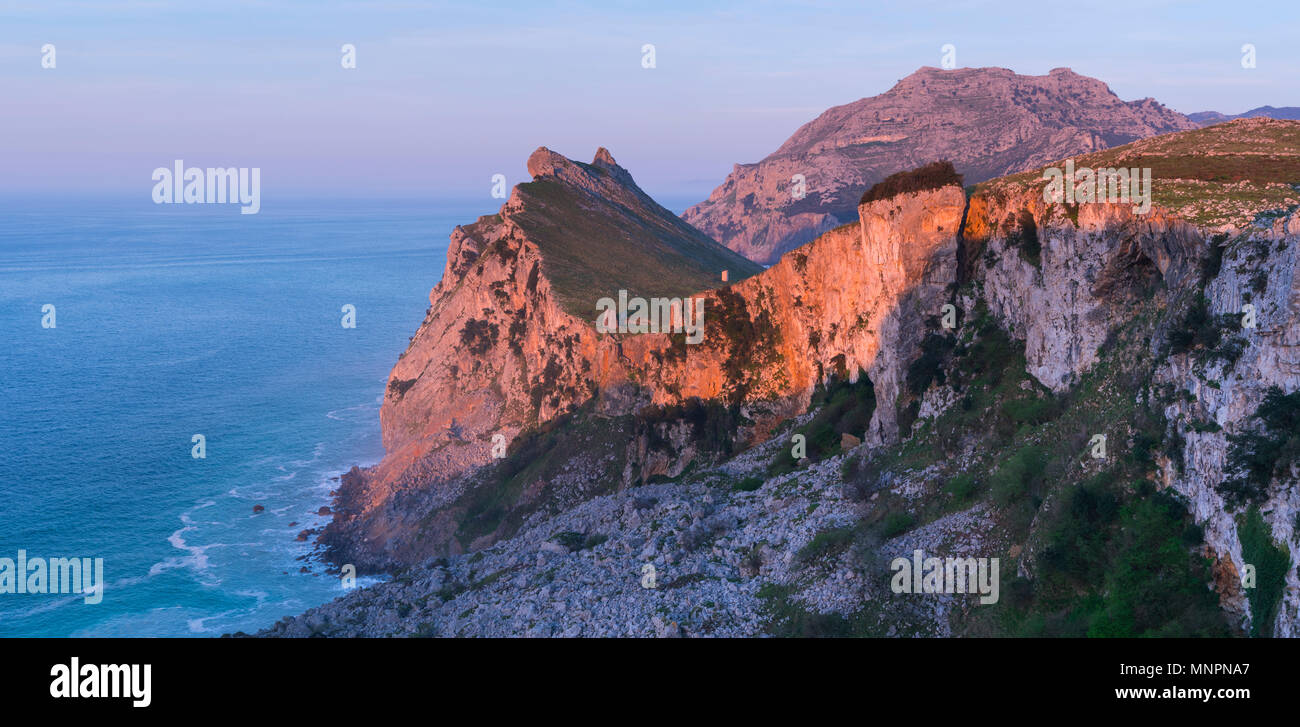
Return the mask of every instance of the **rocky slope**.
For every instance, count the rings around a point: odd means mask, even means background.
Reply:
[[[593,347],[614,346],[617,365],[592,366],[590,399],[519,438],[503,461],[433,486],[403,481],[368,527],[352,552],[394,569],[396,578],[275,625],[266,635],[1095,635],[1295,635],[1299,622],[1300,480],[1300,288],[1294,273],[1300,237],[1300,204],[1273,187],[1300,182],[1300,123],[1255,119],[1143,141],[1075,160],[1098,167],[1140,162],[1153,168],[1155,208],[1141,216],[1130,203],[1045,203],[1041,174],[1015,175],[978,185],[968,199],[957,185],[915,189],[860,205],[860,221],[829,232],[748,280],[705,293],[710,326],[699,346],[660,334],[598,337]],[[988,607],[969,594],[897,594],[890,588],[890,562],[918,550],[939,556],[999,559],[1002,598]],[[957,314],[951,329],[940,322],[945,303]],[[1246,303],[1255,306],[1256,327],[1243,324]]]
[[[707,200],[687,210],[684,219],[729,247],[757,262],[768,263],[825,231],[855,219],[857,198],[872,184],[893,173],[942,159],[951,160],[970,183],[1017,172],[1076,154],[1108,148],[1153,135],[1194,128],[1197,124],[1149,99],[1124,103],[1104,83],[1060,67],[1043,76],[1025,76],[1000,68],[942,70],[926,67],[905,78],[886,93],[830,109],[798,130],[772,154],[755,164],[739,164]],[[791,179],[803,174],[807,195],[796,200]]]

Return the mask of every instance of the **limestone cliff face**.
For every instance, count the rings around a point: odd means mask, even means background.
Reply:
[[[1108,333],[1125,317],[1124,297],[1139,294],[1144,285],[1158,279],[1172,289],[1191,282],[1204,251],[1204,236],[1195,227],[1159,209],[1138,216],[1131,204],[1083,204],[1071,211],[1062,205],[1045,204],[1038,190],[994,190],[974,196],[964,229],[967,254],[984,259],[970,261],[982,286],[983,300],[1010,333],[1025,341],[1029,373],[1055,392],[1067,391],[1097,360]]]
[[[1138,217],[1130,204],[1085,204],[1072,213],[1063,206],[1044,204],[1038,191],[996,189],[973,197],[966,221],[964,243],[969,260],[981,298],[1008,331],[1026,342],[1027,371],[1053,391],[1067,391],[1104,356],[1107,336],[1130,315],[1125,304],[1160,280],[1174,300],[1180,292],[1195,289],[1202,262],[1210,252],[1209,233],[1159,208]],[[1300,389],[1300,281],[1296,274],[1300,243],[1300,213],[1291,213],[1267,229],[1239,233],[1227,243],[1221,271],[1208,282],[1205,293],[1211,315],[1239,315],[1248,302],[1258,311],[1258,328],[1239,332],[1246,347],[1234,363],[1198,361],[1190,352],[1171,356],[1158,367],[1153,387],[1169,386],[1177,394],[1164,411],[1169,426],[1181,441],[1181,465],[1168,460],[1161,462],[1163,484],[1184,495],[1195,521],[1204,527],[1208,551],[1215,561],[1215,584],[1224,606],[1242,628],[1250,627],[1252,616],[1241,580],[1246,564],[1238,531],[1238,517],[1215,489],[1228,478],[1229,435],[1252,429],[1251,418],[1271,386],[1288,393]],[[1273,481],[1260,508],[1274,540],[1287,546],[1292,554],[1282,603],[1273,625],[1277,636],[1300,636],[1300,589],[1295,568],[1300,536],[1295,530],[1300,498],[1293,477]],[[1028,226],[1032,226],[1040,248],[1036,255],[1024,255]],[[1162,341],[1151,341],[1152,355],[1163,355]]]
[[[866,438],[877,443],[898,441],[899,433],[894,404],[906,366],[913,360],[924,332],[926,317],[938,316],[956,281],[957,242],[966,198],[960,187],[950,186],[862,204],[859,221],[834,230],[782,258],[767,271],[709,296],[705,311],[714,311],[707,337],[700,347],[686,347],[685,360],[656,373],[647,368],[647,380],[660,379],[659,390],[671,395],[737,399],[754,403],[787,401],[781,412],[786,416],[805,407],[814,387],[838,375],[856,381],[863,372],[873,381],[879,403]],[[739,329],[747,331],[740,338],[727,332]]]
[[[1104,83],[1060,67],[1043,76],[1027,76],[996,68],[942,70],[923,67],[883,94],[830,109],[801,128],[776,151],[756,164],[739,164],[708,199],[685,212],[685,219],[732,249],[756,261],[769,262],[827,230],[854,219],[857,200],[869,186],[891,174],[942,159],[951,160],[970,183],[1017,172],[1077,154],[1107,148],[1157,134],[1196,128],[1197,124],[1149,99],[1122,102]],[[800,199],[793,194],[792,179],[796,174],[804,176],[807,194]]]
[[[1236,517],[1215,488],[1228,477],[1229,436],[1254,428],[1251,419],[1271,386],[1288,393],[1300,389],[1300,248],[1300,212],[1275,221],[1272,228],[1239,235],[1227,242],[1221,271],[1207,286],[1206,295],[1212,315],[1239,315],[1245,303],[1255,306],[1258,327],[1236,333],[1246,345],[1237,361],[1199,363],[1188,353],[1172,356],[1159,373],[1158,381],[1189,393],[1167,406],[1166,416],[1184,439],[1182,467],[1169,462],[1164,473],[1171,486],[1186,496],[1216,558],[1216,583],[1227,607],[1245,628],[1253,619],[1241,581],[1246,566]],[[1300,494],[1294,474],[1273,480],[1259,509],[1274,539],[1288,547],[1290,555],[1282,601],[1272,627],[1276,636],[1300,637],[1300,585],[1297,581],[1297,558],[1300,554],[1300,532],[1296,531]]]
[[[590,322],[560,311],[537,249],[509,220],[521,202],[513,197],[500,214],[454,232],[445,279],[431,294],[431,312],[393,371],[381,415],[389,455],[380,469],[386,473],[421,462],[421,470],[442,469],[448,476],[485,459],[494,433],[508,440],[524,426],[545,421],[594,397],[601,412],[622,413],[646,404],[669,404],[693,397],[760,404],[789,400],[788,406],[804,407],[813,388],[838,373],[853,378],[866,371],[886,401],[892,401],[911,349],[918,345],[924,317],[937,315],[956,277],[957,238],[966,201],[962,189],[952,186],[864,204],[860,221],[831,232],[752,278],[718,290],[702,292],[706,333],[698,345],[683,343],[680,334],[599,334]],[[898,439],[892,408],[881,407],[871,432],[878,442]],[[790,407],[778,404],[774,410],[789,415]]]
[[[536,179],[548,182],[545,198],[521,184],[500,212],[454,231],[443,280],[431,291],[429,313],[391,374],[380,417],[387,455],[380,465],[350,477],[330,538],[346,530],[351,541],[372,541],[375,548],[405,527],[391,501],[404,492],[441,489],[454,479],[490,461],[493,445],[510,443],[518,433],[585,404],[602,417],[634,413],[648,405],[670,405],[694,398],[739,406],[754,425],[746,436],[761,440],[772,425],[804,410],[815,387],[833,377],[871,377],[881,403],[866,435],[870,442],[892,442],[900,438],[894,403],[903,374],[924,333],[924,318],[938,314],[956,279],[957,242],[965,205],[965,193],[956,185],[863,204],[858,222],[830,232],[763,272],[729,286],[697,292],[704,302],[704,338],[689,344],[684,333],[598,334],[594,304],[587,319],[566,310],[553,278],[555,244],[537,233],[575,221],[556,217],[558,192],[607,206],[591,214],[622,214],[639,209],[639,223],[654,217],[630,178],[603,150],[591,165],[581,165],[542,149],[528,164]],[[686,461],[645,464],[658,471],[678,472]]]

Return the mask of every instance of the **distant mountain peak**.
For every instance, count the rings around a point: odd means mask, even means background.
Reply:
[[[758,262],[771,263],[785,252],[815,238],[820,233],[856,218],[856,203],[866,189],[891,174],[947,158],[970,183],[1010,174],[1074,155],[1104,149],[1154,135],[1196,128],[1195,122],[1149,98],[1125,103],[1102,81],[1059,67],[1044,75],[1022,75],[1001,67],[942,69],[926,66],[918,69],[884,93],[832,108],[800,127],[775,152],[757,163],[739,164],[707,200],[687,210],[685,219],[722,243]]]
[[[1300,107],[1276,107],[1269,105],[1264,105],[1233,116],[1214,111],[1206,111],[1189,114],[1188,118],[1202,126],[1208,126],[1235,120],[1261,117],[1282,120],[1300,120]]]

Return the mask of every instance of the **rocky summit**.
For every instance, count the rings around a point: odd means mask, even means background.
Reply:
[[[520,186],[499,214],[458,230],[428,317],[393,372],[382,413],[389,456],[377,468],[348,474],[327,538],[334,561],[393,576],[266,629],[266,636],[727,636],[754,635],[1152,636],[1295,635],[1300,627],[1300,494],[1300,275],[1300,122],[1247,119],[1142,140],[971,185],[943,163],[889,176],[857,200],[854,221],[824,232],[762,271],[746,268],[722,285],[713,268],[738,261],[662,216],[604,152],[589,166],[540,150],[529,163],[536,180]],[[705,301],[705,335],[694,345],[681,332],[619,333],[598,327],[585,303],[611,285]],[[660,288],[628,271],[583,284],[554,271],[554,227],[570,229],[569,246],[658,245]],[[1074,170],[1148,169],[1152,205],[1086,196],[1083,184],[1054,199],[1048,181],[1067,161]],[[616,214],[623,240],[576,212]]]
[[[709,198],[686,211],[685,219],[728,247],[758,262],[771,263],[788,251],[837,226],[855,220],[857,200],[867,188],[888,175],[940,160],[950,160],[970,183],[1018,172],[1078,154],[1100,150],[1159,134],[1195,128],[1198,124],[1150,99],[1123,102],[1102,82],[1060,67],[1043,76],[1020,75],[1003,68],[943,69],[925,67],[901,80],[887,92],[830,109],[800,128],[773,153],[755,164],[739,164]]]

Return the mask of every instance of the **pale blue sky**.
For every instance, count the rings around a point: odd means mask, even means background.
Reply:
[[[1020,2],[1015,0],[940,2],[465,2],[181,1],[0,2],[0,192],[150,194],[150,171],[179,157],[196,166],[261,166],[263,195],[487,197],[493,173],[504,173],[511,185],[525,178],[524,159],[539,144],[586,161],[604,144],[650,193],[666,198],[701,198],[739,162],[755,161],[774,150],[793,130],[829,107],[882,92],[922,65],[939,66],[941,45],[955,44],[958,66],[999,66],[1038,75],[1060,65],[1102,79],[1125,101],[1150,96],[1184,113],[1210,109],[1233,113],[1261,105],[1300,105],[1300,2],[1263,2]],[[57,69],[42,70],[40,47],[47,42],[57,47]],[[357,46],[357,70],[340,68],[342,44]],[[1241,68],[1241,44],[1257,46],[1257,68]],[[641,68],[641,46],[655,44],[657,69]]]

